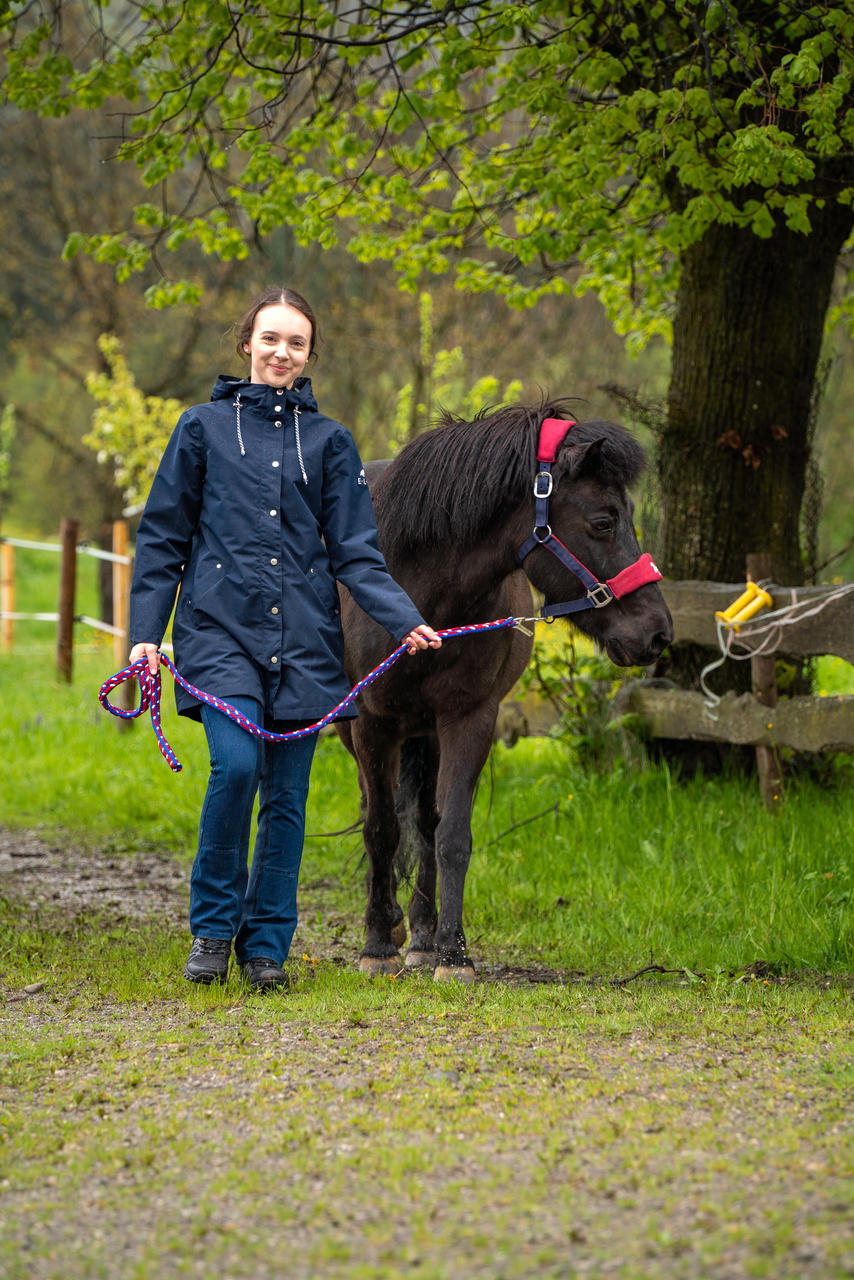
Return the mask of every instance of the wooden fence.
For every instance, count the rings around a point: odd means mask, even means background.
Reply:
[[[834,655],[854,664],[854,585],[787,588],[771,583],[765,587],[773,602],[771,608],[738,628],[719,626],[717,616],[743,591],[742,585],[705,582],[674,582],[661,584],[674,620],[675,640],[718,647],[721,641],[751,664],[753,692],[739,695],[729,691],[719,698],[642,681],[627,690],[624,707],[639,716],[651,737],[750,745],[756,749],[761,792],[765,806],[773,810],[782,800],[781,747],[810,752],[854,751],[854,696],[797,696],[778,699],[775,678],[775,656],[778,652],[794,658]]]
[[[770,810],[781,804],[783,783],[780,750],[785,747],[807,752],[841,751],[854,752],[854,696],[799,696],[778,699],[774,674],[777,651],[795,658],[834,655],[854,664],[854,585],[787,588],[770,583],[766,588],[773,606],[736,629],[719,629],[717,617],[744,591],[744,583],[666,582],[659,584],[673,617],[675,642],[691,642],[718,649],[722,638],[751,662],[753,692],[739,695],[730,691],[719,697],[683,690],[661,680],[639,680],[623,688],[616,703],[615,712],[637,715],[645,733],[652,738],[747,745],[755,747],[762,800]],[[506,703],[501,710],[497,734],[508,743],[523,735],[547,735],[558,718],[550,704],[528,697],[524,702]],[[731,656],[719,668],[724,675]]]
[[[14,646],[15,623],[19,621],[37,621],[55,623],[57,628],[57,669],[59,677],[68,682],[72,681],[74,626],[76,622],[113,635],[113,656],[118,668],[125,666],[128,649],[128,612],[132,559],[128,550],[128,526],[125,520],[114,521],[112,528],[112,551],[107,551],[78,543],[79,524],[74,519],[64,519],[61,524],[59,543],[44,543],[12,538],[0,538],[0,642],[4,651],[11,652]],[[58,610],[54,613],[28,613],[16,611],[15,548],[40,551],[60,555]],[[76,613],[77,557],[82,554],[112,563],[113,620],[109,622]]]

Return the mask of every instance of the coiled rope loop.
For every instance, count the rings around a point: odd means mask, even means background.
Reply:
[[[98,699],[105,710],[122,719],[136,719],[148,709],[160,750],[172,770],[179,773],[182,767],[162,730],[160,712],[161,676],[150,672],[148,658],[144,657],[110,677],[100,688]],[[281,742],[299,739],[317,732],[339,717],[342,712],[363,690],[396,662],[407,650],[407,643],[402,643],[358,683],[336,707],[314,725],[284,733],[277,733],[261,728],[230,704],[197,688],[184,679],[166,654],[160,653],[160,661],[172,674],[176,682],[194,697],[225,714],[247,732],[265,741]],[[460,636],[509,628],[541,619],[509,617],[488,622],[451,628],[436,632],[443,640]],[[109,694],[125,681],[137,679],[140,690],[140,703],[137,708],[129,710],[116,707],[109,702]]]

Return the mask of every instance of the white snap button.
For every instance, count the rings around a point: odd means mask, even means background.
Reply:
[[[274,615],[278,614],[279,610],[277,609],[279,608],[274,606],[271,611]]]
[[[278,660],[277,657],[273,656],[270,660],[272,664],[276,664]]]
[[[270,561],[271,565],[275,566],[279,563],[278,562],[277,558],[272,558]]]
[[[277,513],[276,509],[271,509],[269,513],[271,517],[275,517]]]
[[[273,461],[272,463],[272,467],[274,468],[278,468],[280,464],[279,465],[279,461]]]

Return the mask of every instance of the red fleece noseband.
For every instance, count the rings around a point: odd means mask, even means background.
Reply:
[[[649,553],[643,553],[638,559],[606,582],[615,597],[619,598],[649,583],[660,581],[663,576],[656,566]]]

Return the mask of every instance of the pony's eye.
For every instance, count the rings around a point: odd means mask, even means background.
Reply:
[[[603,534],[609,534],[613,532],[614,524],[610,518],[606,517],[592,520],[592,526],[595,532]]]

